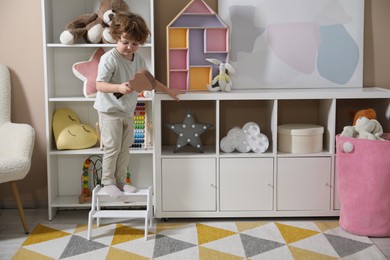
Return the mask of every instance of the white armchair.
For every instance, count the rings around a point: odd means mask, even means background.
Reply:
[[[0,63],[0,183],[9,182],[11,186],[18,210],[26,235],[30,232],[25,219],[24,212],[19,193],[17,188],[16,181],[24,179],[30,169],[31,161],[35,138],[35,131],[29,124],[11,123],[11,87],[10,74],[6,65]]]

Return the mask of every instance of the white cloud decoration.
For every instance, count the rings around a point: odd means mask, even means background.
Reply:
[[[248,122],[241,128],[237,126],[230,129],[227,135],[221,139],[220,146],[221,150],[226,153],[230,153],[236,150],[241,153],[246,153],[252,151],[256,153],[264,153],[268,149],[269,145],[269,141],[266,135],[260,132],[260,128],[259,125],[253,122]]]

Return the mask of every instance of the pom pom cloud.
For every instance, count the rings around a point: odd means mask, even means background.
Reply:
[[[268,149],[269,145],[269,141],[266,135],[260,132],[260,128],[259,125],[253,122],[247,122],[242,128],[238,127],[234,127],[229,131],[227,135],[221,139],[220,145],[220,149],[224,152],[229,153],[235,150],[242,153],[246,153],[252,151],[256,153],[264,153]]]

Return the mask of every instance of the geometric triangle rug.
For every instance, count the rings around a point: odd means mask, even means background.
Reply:
[[[372,242],[368,237],[354,235],[346,232],[339,227],[338,221],[255,221],[251,220],[225,221],[220,219],[191,222],[184,220],[156,223],[149,230],[149,235],[146,241],[144,236],[143,221],[133,220],[121,224],[116,223],[94,226],[91,240],[87,241],[87,225],[67,224],[40,224],[35,227],[12,259],[88,259],[92,260],[107,259],[230,259],[336,259],[387,259],[382,253]]]

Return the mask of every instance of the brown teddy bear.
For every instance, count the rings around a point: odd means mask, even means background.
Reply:
[[[127,11],[129,10],[129,6],[127,4],[124,0],[100,0],[100,5],[98,11],[94,13],[81,15],[68,23],[65,27],[65,29],[60,36],[60,40],[62,44],[70,45],[74,43],[79,39],[84,38],[85,41],[89,43],[114,43],[116,42],[109,33],[108,27],[111,22],[112,18],[116,12]]]
[[[353,118],[353,122],[352,125],[356,125],[357,120],[361,117],[365,117],[369,119],[377,119],[377,115],[375,110],[372,108],[366,108],[368,109],[363,109],[356,111],[350,112],[350,116]]]

